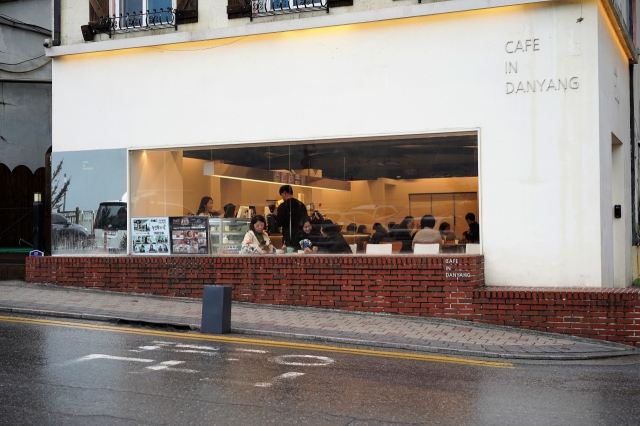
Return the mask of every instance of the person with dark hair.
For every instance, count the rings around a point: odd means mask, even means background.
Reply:
[[[432,215],[428,214],[422,217],[420,223],[420,230],[414,235],[412,243],[412,250],[416,243],[437,243],[442,249],[442,238],[440,232],[434,229],[435,223],[436,223],[435,219]]]
[[[351,248],[340,232],[340,225],[334,224],[330,219],[324,219],[320,225],[320,231],[322,238],[319,242],[321,252],[331,254],[352,254]]]
[[[319,248],[317,244],[319,239],[320,235],[314,232],[313,226],[309,217],[303,217],[300,222],[298,231],[295,235],[292,242],[292,247],[296,250],[302,250],[306,253],[311,253],[318,252]]]
[[[466,222],[469,226],[469,231],[465,231],[463,234],[463,238],[466,242],[471,243],[480,243],[480,234],[479,225],[476,221],[475,215],[472,213],[467,213],[465,217]]]
[[[369,244],[378,244],[382,241],[383,241],[389,237],[389,235],[387,231],[384,227],[384,226],[379,223],[374,223],[373,228],[374,232],[370,239]]]
[[[347,227],[346,229],[346,233],[349,234],[355,234],[357,229],[357,224],[355,223],[350,223]]]
[[[283,201],[277,208],[276,224],[281,230],[283,238],[283,248],[289,246],[293,246],[291,237],[295,234],[298,225],[303,217],[307,216],[307,210],[303,203],[293,197],[293,190],[291,185],[282,185],[280,188],[279,193],[283,200]]]
[[[266,221],[263,215],[254,215],[250,222],[250,230],[246,233],[242,243],[240,254],[266,254],[275,252],[275,249],[270,240],[265,230]]]
[[[204,196],[201,200],[200,204],[196,213],[196,215],[201,216],[217,217],[220,215],[212,209],[214,203],[212,198],[208,196]]]
[[[366,225],[363,224],[358,227],[357,232],[359,234],[368,234],[368,230]]]
[[[450,224],[447,222],[442,222],[439,227],[439,231],[441,236],[443,240],[450,241],[452,241],[456,239],[455,233],[450,229]]]
[[[412,247],[415,219],[411,216],[406,216],[400,224],[394,226],[389,232],[391,237],[394,241],[398,241],[402,242],[402,246],[401,253],[412,253]]]

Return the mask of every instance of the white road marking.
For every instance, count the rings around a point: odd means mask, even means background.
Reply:
[[[177,344],[176,343],[175,347],[180,348],[196,349],[203,350],[213,351],[217,351],[220,349],[216,347],[197,345]]]
[[[230,361],[239,361],[239,359],[235,358],[228,358],[225,360]]]
[[[195,350],[187,349],[182,350],[174,349],[176,350],[171,350],[172,352],[185,353],[194,353],[207,355],[209,356],[218,355],[218,353],[206,351],[199,350]]]
[[[146,367],[147,369],[156,370],[160,370],[167,369],[172,366],[184,363],[186,361],[175,361],[172,360],[168,361],[164,361],[157,365]]]
[[[284,379],[290,379],[298,377],[303,375],[306,373],[294,372],[288,372],[276,377],[270,382],[259,382],[254,385],[254,386],[259,387],[271,387],[273,384],[278,382]]]
[[[196,373],[199,371],[197,370],[178,368],[172,368],[172,366],[178,365],[184,363],[184,361],[179,361],[171,360],[169,361],[165,361],[160,363],[160,364],[147,367],[146,368],[154,371],[158,371],[160,370],[172,372],[191,373]]]
[[[160,346],[141,346],[137,349],[146,350],[155,350],[160,349]]]
[[[235,351],[254,353],[259,353],[263,354],[267,353],[267,351],[261,350],[252,349],[236,348]]]
[[[305,374],[306,373],[294,372],[288,372],[276,377],[279,378],[293,378],[301,376]]]
[[[200,371],[196,370],[188,369],[178,368],[168,368],[164,371],[174,372],[187,373],[196,373]]]
[[[150,362],[154,362],[154,360],[148,359],[135,358],[121,357],[102,354],[92,354],[75,359],[63,364],[63,365],[67,365],[71,364],[90,360],[101,359],[116,360],[134,362],[143,362],[147,363]]]
[[[325,366],[334,363],[334,360],[328,357],[319,356],[311,355],[281,355],[281,356],[270,358],[269,361],[272,361],[282,365],[301,366]],[[311,360],[315,360],[318,362],[301,362],[289,361],[289,359],[295,359],[298,358],[302,358]]]

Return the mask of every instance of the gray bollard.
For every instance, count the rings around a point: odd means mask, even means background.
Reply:
[[[220,334],[229,333],[231,328],[231,298],[232,290],[231,286],[221,286],[205,285],[203,295],[201,333],[214,334]]]

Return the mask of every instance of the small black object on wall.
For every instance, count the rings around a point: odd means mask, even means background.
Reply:
[[[615,205],[614,208],[614,218],[621,218],[621,205]]]

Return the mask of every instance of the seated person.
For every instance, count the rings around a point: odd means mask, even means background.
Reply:
[[[319,248],[317,244],[320,234],[315,233],[309,217],[303,217],[300,222],[300,226],[292,241],[292,246],[294,250],[302,250],[306,253],[311,253],[318,252]]]
[[[412,245],[414,230],[414,218],[411,216],[406,216],[404,220],[399,224],[394,226],[390,231],[391,236],[394,241],[398,241],[402,242],[402,246],[401,253],[412,253]]]
[[[266,224],[265,218],[261,215],[254,215],[250,223],[250,230],[246,233],[241,246],[240,254],[261,254],[274,253],[276,248],[272,245],[267,233],[264,229]]]
[[[388,238],[389,235],[387,231],[384,227],[384,226],[379,223],[374,223],[373,228],[374,232],[370,239],[369,243],[372,244],[378,244],[382,241],[385,241],[385,238]]]
[[[476,221],[474,213],[467,213],[465,217],[466,222],[469,226],[469,231],[465,231],[463,234],[463,240],[468,243],[480,243],[480,234],[479,225]]]
[[[435,243],[439,244],[440,248],[442,247],[442,239],[441,235],[439,231],[432,229],[435,225],[435,219],[432,215],[426,214],[428,215],[423,216],[420,223],[420,229],[414,236],[412,244],[412,250],[416,243]]]
[[[357,228],[357,224],[355,223],[351,223],[347,226],[345,234],[352,234],[356,233]]]
[[[367,234],[369,233],[367,228],[366,225],[360,225],[357,230],[357,233],[360,234]]]
[[[340,225],[334,224],[331,220],[325,219],[320,225],[320,232],[323,238],[318,242],[319,246],[319,251],[323,253],[334,254],[352,254],[351,248],[340,232]]]
[[[439,227],[439,231],[442,239],[448,241],[454,241],[456,238],[455,234],[450,228],[450,224],[447,222],[442,222],[440,226]]]

